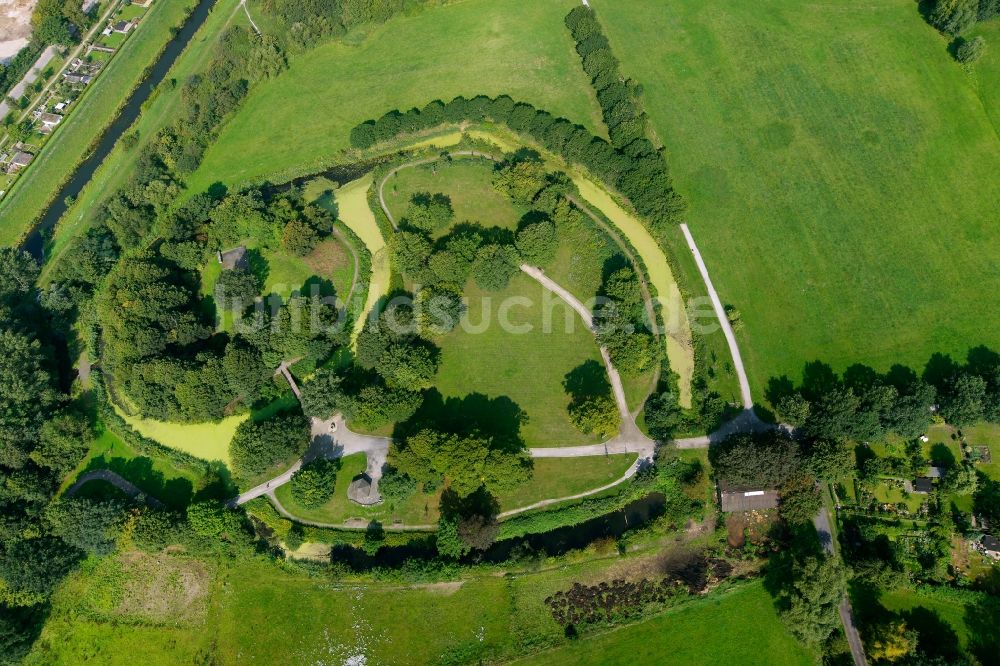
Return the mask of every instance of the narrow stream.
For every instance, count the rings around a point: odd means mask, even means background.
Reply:
[[[170,69],[189,42],[208,17],[217,0],[201,0],[181,28],[169,42],[157,61],[153,64],[146,79],[135,89],[118,115],[102,134],[95,149],[79,166],[57,195],[21,246],[39,261],[44,259],[45,244],[43,236],[46,231],[52,229],[66,211],[65,199],[69,196],[77,197],[120,139],[140,115],[143,105],[149,98],[153,91],[166,77]]]

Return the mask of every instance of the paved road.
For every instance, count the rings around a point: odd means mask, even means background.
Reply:
[[[385,464],[391,439],[387,438],[365,435],[351,431],[346,426],[341,415],[337,414],[331,419],[325,421],[313,418],[312,423],[312,438],[310,447],[306,454],[283,473],[241,494],[229,503],[236,505],[241,505],[257,497],[270,494],[277,488],[289,482],[296,471],[300,469],[304,463],[320,458],[336,459],[358,453],[364,453],[368,459],[366,473],[371,477],[373,490],[377,492],[377,484],[382,475],[382,469]]]
[[[99,469],[87,472],[80,476],[75,483],[66,490],[65,495],[71,497],[76,494],[83,485],[93,480],[102,480],[111,484],[132,498],[142,496],[149,505],[159,508],[166,506],[161,501],[145,493],[139,488],[115,472],[108,469]]]
[[[712,283],[705,263],[686,224],[681,224],[680,227],[691,250],[708,292],[720,324],[727,340],[739,381],[744,410],[753,410],[753,401],[748,380],[735,335],[729,321],[722,303]]]
[[[852,654],[855,666],[867,666],[868,664],[862,641],[854,621],[854,617],[849,598],[845,595],[838,608],[839,613]],[[833,539],[830,518],[827,508],[824,506],[814,519],[814,525],[818,534],[820,541],[828,555],[832,557],[838,557]]]

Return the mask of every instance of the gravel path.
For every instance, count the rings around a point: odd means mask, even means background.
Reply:
[[[87,472],[80,476],[73,485],[66,490],[65,495],[70,498],[77,493],[82,486],[93,480],[100,480],[108,482],[132,498],[141,497],[150,505],[159,508],[166,507],[160,500],[146,494],[139,488],[110,469],[99,469]]]
[[[712,283],[705,263],[686,224],[681,224],[680,227],[691,250],[708,292],[720,324],[727,340],[739,381],[744,410],[753,410],[753,400],[743,362],[736,338],[721,301]]]
[[[849,598],[846,594],[839,605],[838,610],[851,651],[855,666],[868,666],[867,660],[859,633],[854,622],[854,617]],[[829,556],[838,558],[833,540],[829,513],[825,505],[813,520],[814,524],[822,546]]]

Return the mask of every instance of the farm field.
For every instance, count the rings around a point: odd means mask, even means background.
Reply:
[[[128,94],[139,82],[146,67],[150,66],[172,36],[171,29],[181,22],[194,0],[155,2],[133,39],[129,40],[77,103],[72,113],[53,136],[39,156],[0,203],[0,245],[15,244],[30,228],[33,221],[39,217],[48,201],[56,194],[62,182],[66,180],[92,144],[111,121]]]
[[[395,18],[365,34],[353,32],[344,43],[327,43],[291,59],[289,71],[256,88],[207,153],[203,164],[188,183],[196,193],[216,181],[232,184],[253,180],[332,161],[337,152],[347,147],[351,127],[391,109],[422,106],[433,100],[464,96],[507,94],[583,124],[596,131],[601,127],[599,110],[562,19],[576,3],[571,0],[525,3],[514,0],[469,0]]]
[[[966,74],[947,53],[944,42],[907,0],[879,0],[861,5],[803,4],[789,0],[767,0],[762,3],[677,1],[665,5],[632,0],[594,0],[593,4],[626,74],[643,83],[645,107],[667,153],[679,190],[690,202],[688,221],[723,300],[741,310],[746,327],[738,334],[754,392],[760,397],[768,378],[785,374],[797,381],[806,362],[821,359],[839,370],[857,361],[884,370],[898,362],[921,369],[933,351],[963,356],[972,345],[1000,346],[1000,314],[977,307],[1000,280],[1000,238],[991,230],[1000,184],[989,175],[1000,169],[1000,141]]]
[[[770,665],[785,664],[812,664],[816,660],[786,632],[773,608],[773,601],[759,582],[723,594],[709,597],[638,623],[586,638],[514,663],[527,665],[576,666],[614,663],[711,664],[729,663]]]

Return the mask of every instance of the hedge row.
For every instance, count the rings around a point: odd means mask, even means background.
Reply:
[[[577,53],[581,56],[583,69],[591,78],[613,146],[635,155],[655,155],[657,151],[646,135],[646,120],[636,101],[637,90],[635,84],[625,79],[620,73],[617,60],[611,51],[610,46],[592,9],[579,4],[566,17],[565,22],[575,40]]]
[[[446,103],[436,99],[420,109],[414,108],[404,112],[392,109],[377,120],[370,120],[353,127],[350,137],[352,146],[363,150],[404,135],[448,124],[455,125],[468,121],[502,123],[515,132],[525,134],[549,151],[559,154],[570,162],[581,164],[598,178],[611,185],[628,198],[637,211],[648,219],[657,231],[677,223],[684,208],[683,200],[673,188],[664,163],[657,153],[646,150],[648,142],[634,142],[622,150],[617,150],[605,140],[591,134],[583,127],[522,102],[516,102],[506,95],[493,98],[479,96],[469,99],[458,97]]]

